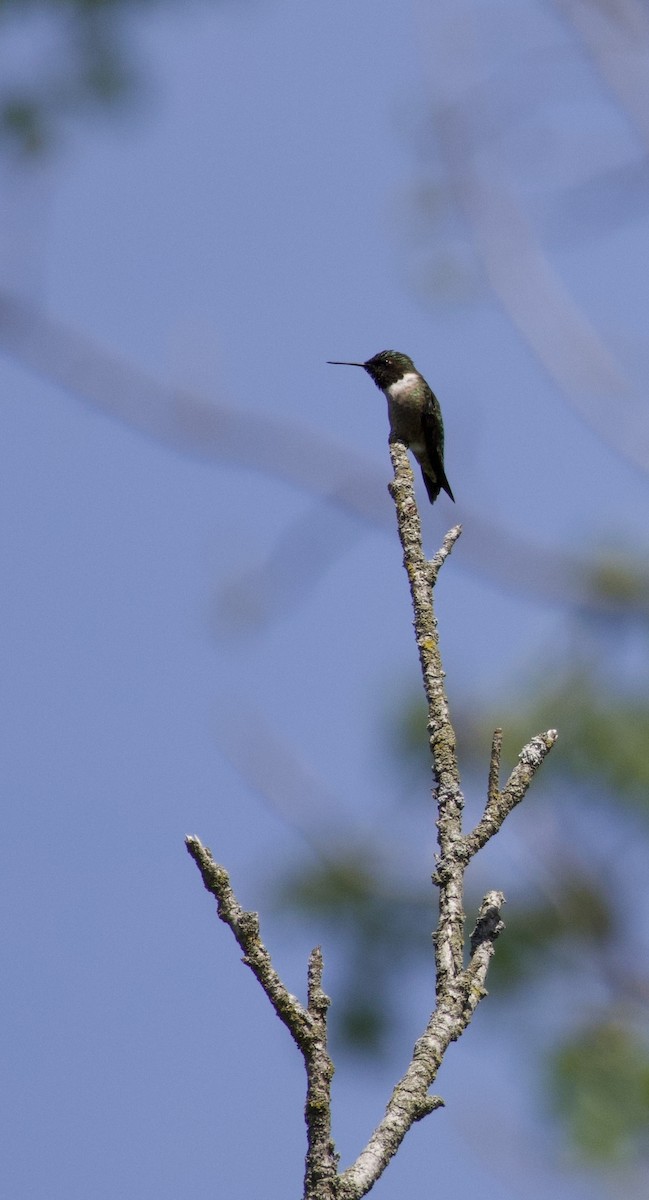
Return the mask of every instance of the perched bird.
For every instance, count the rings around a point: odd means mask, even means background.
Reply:
[[[329,360],[330,365],[349,365],[363,368],[387,398],[390,427],[390,441],[401,441],[411,450],[419,464],[430,502],[434,503],[442,488],[454,502],[454,497],[444,471],[444,431],[440,405],[433,391],[407,355],[393,350],[380,351],[366,362],[341,362]]]

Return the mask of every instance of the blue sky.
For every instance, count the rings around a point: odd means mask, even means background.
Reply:
[[[539,545],[583,554],[613,536],[647,545],[647,477],[593,433],[538,361],[496,297],[464,217],[453,208],[423,235],[413,196],[424,182],[444,205],[454,194],[431,114],[483,87],[492,100],[470,112],[501,171],[494,180],[545,230],[570,195],[602,171],[643,162],[641,138],[612,100],[573,29],[552,6],[501,3],[485,20],[484,6],[368,3],[310,6],[281,2],[143,10],[129,34],[146,83],[138,104],[115,119],[71,121],[59,152],[32,168],[3,163],[3,284],[151,377],[247,413],[253,442],[257,412],[286,421],[311,431],[357,453],[376,481],[377,526],[337,515],[323,528],[322,506],[285,477],[185,455],[108,417],[5,354],[0,360],[3,398],[0,640],[4,802],[2,865],[6,977],[3,1193],[17,1200],[126,1196],[171,1200],[209,1188],[231,1198],[298,1194],[303,1167],[302,1066],[204,893],[182,843],[185,833],[198,833],[230,871],[242,904],[261,907],[266,883],[309,852],[298,833],[234,768],[227,739],[251,735],[259,717],[317,781],[294,824],[339,828],[342,838],[386,819],[395,784],[383,743],[391,706],[418,682],[406,584],[384,487],[389,469],[384,401],[361,373],[331,371],[327,358],[364,358],[389,345],[410,353],[440,395],[447,430],[447,472],[457,499],[424,511],[426,541],[432,554],[448,526],[460,519],[466,530],[438,584],[438,611],[451,699],[478,702],[509,685],[564,630],[562,609],[498,585],[476,570],[471,514]],[[513,1157],[495,1120],[489,1159],[474,1142],[489,1098],[517,1144],[544,1141],[521,1100],[531,1064],[512,1064],[483,1013],[449,1057],[438,1085],[449,1106],[418,1127],[373,1194],[426,1196],[454,1178],[455,1195],[518,1196],[523,1171],[531,1200],[594,1194],[590,1185]],[[613,208],[601,231],[548,247],[562,284],[620,357],[638,390],[646,379],[645,329],[648,230],[646,204],[624,223]],[[265,584],[258,570],[292,522],[342,548],[309,588],[264,627],[237,630],[215,618],[218,596],[240,576]],[[377,1120],[426,1014],[427,989],[418,981],[406,1009],[402,1046],[387,1065],[365,1074],[342,1062],[335,1082],[335,1131],[344,1162],[356,1155]],[[296,934],[274,913],[261,922],[289,986],[298,992],[317,928]],[[492,112],[524,95],[532,60],[556,71],[561,86],[494,134]],[[426,872],[435,837],[432,823],[401,851]],[[447,263],[463,282],[465,304],[449,295]],[[609,395],[612,420],[629,414]]]

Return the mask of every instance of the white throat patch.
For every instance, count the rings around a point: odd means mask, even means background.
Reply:
[[[410,391],[417,383],[419,378],[416,372],[408,372],[399,380],[393,383],[386,389],[387,393],[391,399],[396,399],[400,396]]]

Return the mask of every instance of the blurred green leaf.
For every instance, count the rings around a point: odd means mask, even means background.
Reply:
[[[117,102],[135,97],[143,72],[137,68],[131,13],[156,5],[157,0],[0,0],[0,29],[33,49],[33,61],[23,69],[21,78],[0,86],[0,142],[25,155],[35,155],[51,147],[70,116],[81,115],[92,109],[114,110]]]
[[[332,1010],[332,1028],[339,1040],[356,1053],[375,1055],[385,1049],[386,1039],[395,1022],[398,975],[410,963],[417,963],[427,951],[432,965],[431,933],[435,920],[433,887],[417,892],[406,891],[396,883],[391,884],[386,869],[364,849],[352,850],[347,849],[314,870],[297,871],[288,876],[275,891],[276,903],[295,914],[315,914],[321,927],[324,922],[335,932],[344,960],[344,978]]]
[[[563,1044],[551,1055],[549,1077],[550,1091],[556,1109],[581,1157],[589,1163],[626,1163],[649,1150],[649,1045],[621,1023],[610,1022],[591,1026]]]
[[[588,589],[597,600],[607,602],[613,609],[617,609],[620,617],[627,620],[639,615],[646,622],[649,615],[649,576],[643,564],[628,554],[621,554],[614,546],[605,554],[600,554],[585,572]]]
[[[579,877],[573,864],[562,877],[560,865],[554,864],[558,882],[552,889],[552,899],[527,908],[518,903],[507,913],[506,932],[499,940],[490,969],[490,990],[509,989],[529,983],[533,978],[563,963],[563,951],[579,949],[580,954],[597,949],[614,939],[618,926],[605,894],[600,885],[583,875]]]
[[[581,792],[587,788],[592,799],[618,809],[623,805],[649,818],[649,700],[643,695],[619,694],[610,683],[607,688],[593,671],[589,672],[581,667],[577,671],[566,675],[551,692],[547,691],[526,708],[520,704],[516,712],[499,716],[506,732],[503,761],[513,765],[517,751],[537,729],[547,728],[549,720],[560,732],[560,743],[545,772],[544,781],[564,778],[567,786],[577,784]],[[485,727],[483,723],[481,739],[470,747],[477,758],[478,746],[482,750],[492,723]]]
[[[42,106],[31,100],[16,96],[11,99],[6,99],[0,106],[0,136],[21,145],[24,151],[30,154],[36,154],[44,148],[49,138]]]

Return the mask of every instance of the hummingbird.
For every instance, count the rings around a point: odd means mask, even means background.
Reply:
[[[401,441],[411,450],[419,465],[430,502],[434,503],[442,488],[453,502],[454,497],[444,471],[444,431],[440,405],[434,393],[409,356],[395,350],[383,350],[364,362],[342,362],[329,360],[329,365],[349,365],[363,368],[387,398],[390,427],[390,442]]]

